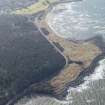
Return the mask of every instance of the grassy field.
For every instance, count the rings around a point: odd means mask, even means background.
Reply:
[[[56,2],[58,0],[39,0],[37,3],[33,4],[28,7],[18,10],[17,10],[13,13],[20,14],[33,14],[41,11],[47,8],[48,8],[48,6],[52,3]]]

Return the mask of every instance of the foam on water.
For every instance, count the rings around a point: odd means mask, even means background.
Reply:
[[[68,89],[68,93],[67,100],[65,101],[60,101],[56,99],[48,97],[39,97],[41,96],[36,97],[32,97],[29,99],[25,98],[21,100],[23,101],[20,101],[16,104],[14,105],[52,105],[50,104],[57,105],[80,105],[82,104],[77,103],[79,104],[75,104],[75,100],[79,100],[81,99],[76,99],[80,97],[82,98],[83,96],[81,94],[86,91],[89,92],[90,92],[91,88],[91,86],[89,84],[93,82],[98,81],[102,79],[102,80],[104,79],[105,67],[105,59],[104,59],[100,61],[99,62],[99,66],[96,67],[94,73],[89,76],[88,76],[84,78],[85,82],[77,87],[78,88],[72,88],[70,87],[69,91]],[[83,104],[85,105],[87,102],[89,105],[95,101],[96,101],[95,99],[90,96],[88,97],[89,96],[85,96],[85,98],[87,97],[86,101],[85,99],[86,103]],[[102,91],[104,91],[105,88],[103,87]],[[82,100],[84,102],[83,98],[80,102],[81,103]],[[97,104],[93,104],[91,105],[95,105]],[[93,96],[94,91],[92,94]],[[97,105],[99,105],[98,103]],[[76,96],[77,94],[77,97]]]
[[[105,67],[105,59],[104,59],[100,61],[99,62],[99,66],[96,67],[94,73],[89,76],[88,76],[84,78],[85,82],[77,87],[78,88],[71,88],[70,86],[70,90],[69,88],[68,93],[72,92],[71,91],[83,92],[81,91],[86,90],[90,88],[89,85],[90,82],[99,81],[97,80],[104,79]]]
[[[105,11],[105,6],[102,4],[105,4],[105,2],[104,0],[100,0],[100,2],[97,0],[86,0],[84,1],[71,3],[67,3],[55,6],[51,12],[47,15],[47,20],[48,24],[53,31],[59,36],[65,38],[70,38],[74,40],[82,40],[89,39],[93,37],[98,35],[105,36]],[[59,11],[62,10],[61,12],[55,12],[59,10]]]
[[[73,105],[70,103],[74,103],[74,99],[75,101],[73,94],[72,96],[73,93],[76,94],[74,93],[79,94],[77,93],[82,94],[82,92],[84,92],[88,91],[88,93],[91,88],[92,88],[91,85],[88,84],[90,84],[97,81],[102,80],[104,79],[105,69],[105,59],[104,59],[100,61],[99,62],[99,66],[96,67],[94,73],[89,76],[88,76],[84,78],[85,82],[77,87],[76,88],[72,88],[70,87],[68,91],[67,100],[69,103],[69,104]],[[95,101],[92,97],[91,99],[87,99],[86,101],[87,103],[91,103]],[[105,88],[101,88],[101,90],[104,90]]]

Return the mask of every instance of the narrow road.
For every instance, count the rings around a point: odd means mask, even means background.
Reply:
[[[58,51],[65,59],[66,61],[65,68],[68,64],[68,58],[63,54],[65,53],[61,52],[61,50],[57,47],[56,46],[53,42],[48,39],[48,38],[44,33],[39,25],[39,24],[38,20],[40,15],[36,17],[35,20],[35,24],[37,27],[42,36],[54,47],[56,51]]]

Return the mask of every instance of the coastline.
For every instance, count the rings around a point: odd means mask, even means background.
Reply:
[[[55,73],[55,76],[52,77],[47,79],[46,81],[42,81],[41,83],[37,84],[33,84],[33,86],[28,88],[28,89],[21,94],[18,95],[20,96],[16,96],[16,98],[12,100],[13,101],[7,104],[8,105],[14,105],[14,103],[15,103],[21,98],[25,96],[30,96],[30,94],[34,94],[43,96],[54,97],[59,100],[65,100],[66,97],[68,93],[67,91],[70,87],[74,87],[79,86],[79,85],[84,82],[83,79],[86,75],[87,77],[87,73],[89,72],[88,70],[90,70],[90,72],[91,75],[94,71],[94,69],[90,69],[90,68],[94,68],[99,64],[97,64],[99,60],[101,60],[105,55],[103,54],[104,55],[99,55],[99,56],[95,58],[90,66],[93,66],[91,67],[85,68],[87,69],[86,71],[84,70],[80,71],[75,77],[66,84],[63,91],[60,91],[60,94],[56,94],[54,91],[54,88],[51,86],[50,81],[53,78],[60,74],[61,73]],[[80,81],[80,78],[82,82],[79,84],[78,85],[78,81]],[[39,88],[38,86],[40,86],[40,90]],[[102,42],[102,40],[99,41]],[[45,89],[43,88],[44,86],[45,88]],[[62,71],[65,69],[61,70]],[[35,88],[36,86],[36,90]]]
[[[95,38],[92,38],[88,40],[83,41],[83,42],[80,41],[80,43],[83,43],[86,41],[86,42],[90,41],[90,43],[92,39],[92,43],[93,43],[98,47],[101,49],[102,53],[101,53],[95,57],[92,61],[87,67],[81,69],[84,69],[82,70],[77,74],[79,75],[77,75],[73,78],[72,79],[72,80],[65,85],[65,88],[63,92],[60,92],[63,94],[59,94],[63,96],[64,97],[60,97],[57,95],[58,96],[54,95],[55,99],[56,98],[60,100],[62,100],[65,96],[66,98],[68,88],[70,87],[74,87],[78,86],[84,82],[83,78],[84,80],[84,77],[91,75],[94,71],[97,66],[98,66],[98,62],[104,58],[105,56],[103,49],[104,47],[103,42],[105,44],[102,39],[103,38],[97,39],[97,37],[93,37]],[[45,24],[43,26],[43,21],[42,23],[42,27],[45,26],[46,28],[45,27],[46,31],[48,29],[49,34],[51,31],[51,35],[52,34],[56,36],[56,34],[57,34],[59,33],[55,33],[54,30],[53,30],[48,26]],[[74,41],[72,40],[68,40],[78,44],[79,42]],[[100,43],[97,43],[97,40],[102,43],[99,44],[103,46],[101,46],[97,45]],[[50,40],[52,41],[54,39],[50,39],[50,36],[49,39]],[[45,19],[46,24],[47,22],[47,20]],[[66,38],[65,40],[67,40]],[[50,32],[49,31],[50,29]]]
[[[86,68],[86,70],[81,71],[79,75],[78,74],[77,78],[72,81],[71,81],[69,86],[71,87],[75,87],[74,88],[79,86],[81,84],[85,82],[84,78],[88,76],[89,76],[94,73],[95,69],[95,68],[99,66],[99,61],[103,60],[105,58],[105,54],[103,52],[103,54],[96,57],[88,68]]]
[[[78,76],[76,73],[76,76],[70,81],[66,84],[63,91],[62,92],[62,89],[60,93],[62,94],[55,94],[57,93],[52,90],[55,89],[51,86],[50,81],[51,83],[51,78],[47,80],[47,82],[45,81],[38,84],[33,85],[28,91],[29,91],[28,93],[30,94],[34,92],[35,92],[36,95],[37,91],[39,96],[41,93],[43,96],[47,96],[46,95],[50,97],[54,97],[58,99],[58,100],[62,100],[66,97],[68,88],[70,87],[74,87],[74,88],[78,86],[84,82],[84,77],[91,75],[94,71],[96,66],[98,66],[98,62],[104,58],[105,56],[104,52],[105,50],[102,49],[105,49],[103,46],[98,46],[99,45],[99,44],[102,45],[103,45],[103,41],[100,39],[97,40],[100,42],[102,43],[100,43],[98,44],[98,43],[98,42],[95,41],[98,47],[101,49],[103,53],[102,53],[94,58],[92,61],[93,62],[89,65],[88,63],[88,67],[82,68],[81,69],[78,73]],[[45,91],[43,91],[44,89],[40,90],[39,91],[38,93],[38,89],[37,85],[40,86],[44,87],[43,86],[43,82],[44,84],[45,82]],[[55,33],[50,27],[51,34],[55,35],[59,33]],[[46,91],[46,87],[50,87],[49,89],[50,93],[46,93],[48,92],[48,88]],[[23,95],[22,93],[22,97],[27,94],[27,92]],[[87,42],[93,39],[90,39],[85,42]],[[57,76],[60,74],[58,73],[55,75]],[[6,104],[9,105],[15,105],[13,104]],[[37,87],[36,89],[33,87]],[[73,41],[74,42],[72,39],[71,42]],[[64,70],[63,68],[62,72]],[[46,29],[48,28],[47,26]],[[56,76],[52,77],[53,78]],[[60,96],[62,95],[63,97]],[[19,98],[20,100],[20,95]],[[77,41],[76,43],[78,43]],[[48,36],[49,38],[49,35]],[[51,40],[52,42],[52,39]],[[17,102],[17,99],[16,100]]]

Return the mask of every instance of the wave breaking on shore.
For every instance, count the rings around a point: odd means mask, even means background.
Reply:
[[[97,81],[103,79],[104,79],[105,69],[105,57],[103,60],[99,61],[99,66],[96,67],[94,73],[89,76],[86,76],[84,79],[85,82],[84,83],[80,85],[75,88],[73,87],[72,89],[70,86],[70,90],[69,88],[68,93],[72,92],[70,91],[81,92],[90,88],[89,84],[95,81]]]

